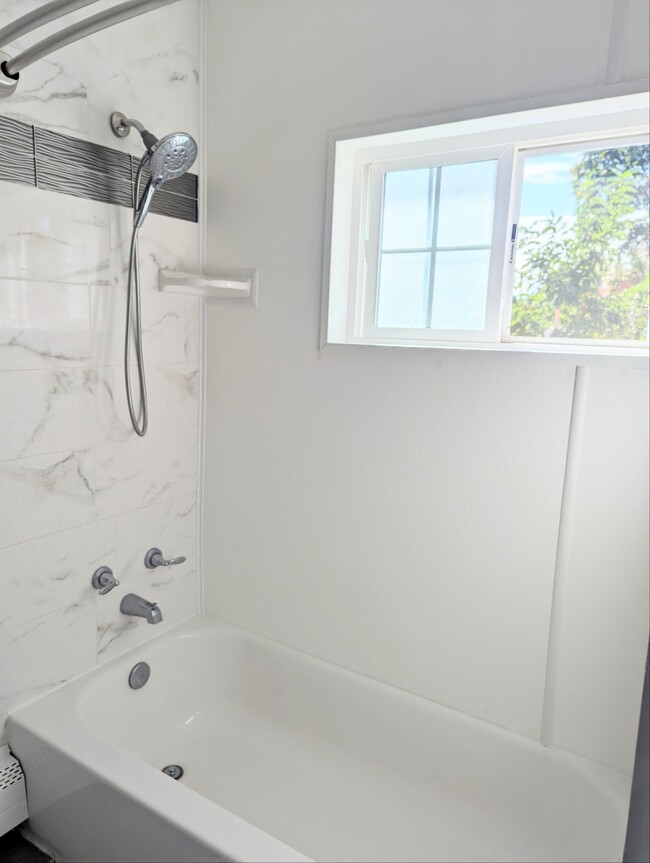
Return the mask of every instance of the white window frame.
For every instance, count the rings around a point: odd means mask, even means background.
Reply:
[[[647,356],[647,348],[626,343],[562,340],[544,341],[508,335],[514,273],[514,259],[510,228],[518,219],[524,157],[534,151],[629,138],[630,142],[647,141],[650,114],[647,94],[634,94],[436,124],[361,136],[346,134],[332,140],[332,176],[329,201],[331,217],[327,227],[324,278],[324,344],[385,345],[559,354]],[[376,328],[373,308],[376,301],[376,272],[379,250],[379,227],[377,211],[383,199],[383,178],[389,170],[471,162],[487,158],[498,159],[495,212],[485,329],[481,331],[442,331],[406,328]]]
[[[507,205],[513,167],[514,148],[499,146],[472,150],[441,153],[436,154],[435,166],[431,164],[431,158],[427,156],[374,162],[369,169],[368,193],[364,200],[368,215],[361,218],[366,227],[364,263],[356,276],[367,286],[377,285],[384,183],[386,174],[393,171],[446,166],[484,161],[497,161],[497,174],[495,196],[495,212],[500,203]],[[500,327],[500,314],[502,287],[502,263],[500,251],[505,244],[505,225],[495,218],[490,245],[490,261],[485,313],[485,327],[481,330],[458,330],[422,328],[380,328],[375,325],[378,290],[364,290],[364,284],[357,284],[357,291],[361,296],[362,314],[350,322],[360,337],[383,338],[409,341],[415,339],[445,342],[483,342],[496,340]]]

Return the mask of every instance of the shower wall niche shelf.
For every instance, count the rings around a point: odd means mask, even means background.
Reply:
[[[246,300],[256,308],[258,304],[258,275],[256,270],[250,269],[231,269],[220,270],[210,275],[195,274],[175,271],[163,270],[159,271],[159,290],[164,292],[200,296],[206,299],[223,299]]]

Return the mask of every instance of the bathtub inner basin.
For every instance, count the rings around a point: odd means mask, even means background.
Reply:
[[[170,798],[181,793],[184,804],[199,797],[281,843],[314,861],[597,861],[622,859],[629,779],[563,752],[546,749],[533,741],[227,625],[203,618],[189,622],[40,701],[54,700],[50,710],[67,709],[68,718],[147,775],[157,773],[156,788]],[[128,672],[136,661],[146,661],[152,670],[148,683],[138,691],[128,688]],[[184,772],[179,781],[160,773],[168,764],[180,765]],[[36,704],[17,713],[15,722],[29,724],[27,714]],[[214,835],[214,851],[222,847]]]

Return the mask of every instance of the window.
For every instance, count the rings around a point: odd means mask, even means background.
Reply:
[[[623,137],[618,140],[524,151],[521,156],[521,198],[518,221],[519,236],[515,262],[509,335],[511,339],[529,339],[642,343],[648,340],[648,182],[649,145]]]
[[[331,342],[552,350],[639,349],[648,343],[648,183],[649,161],[647,100],[634,96],[506,115],[336,142],[327,340]]]

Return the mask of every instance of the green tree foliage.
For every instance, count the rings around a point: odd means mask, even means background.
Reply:
[[[649,146],[629,146],[587,152],[574,169],[573,187],[576,200],[575,221],[555,216],[538,220],[520,234],[518,257],[522,262],[517,271],[511,322],[511,334],[521,336],[592,339],[643,340],[647,338],[649,302],[648,255]]]

